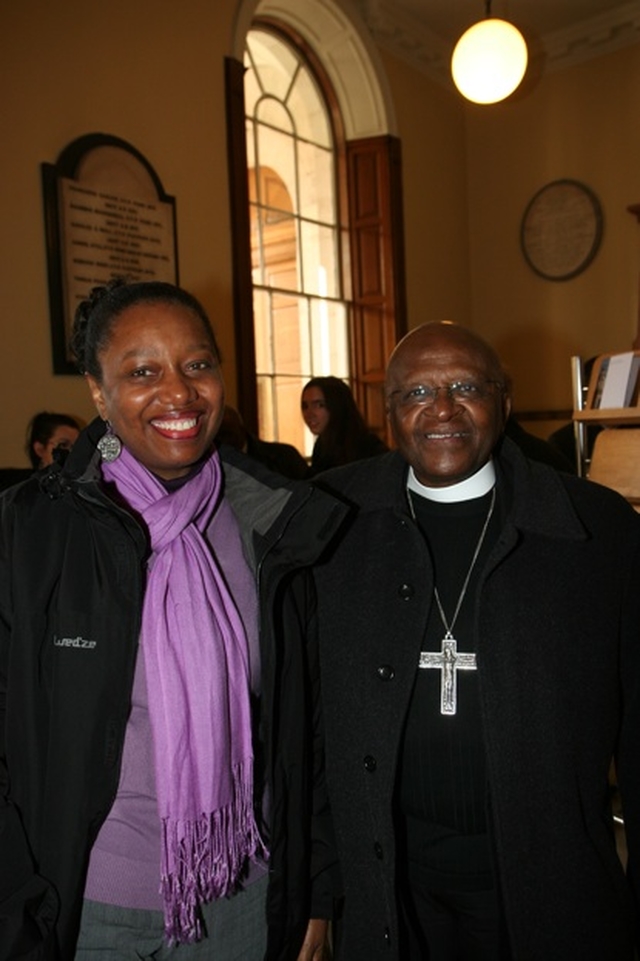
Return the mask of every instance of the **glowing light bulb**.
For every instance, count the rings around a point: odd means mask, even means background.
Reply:
[[[473,25],[460,37],[453,51],[451,69],[455,85],[465,98],[473,102],[484,104],[494,103],[504,99],[516,89],[524,77],[528,59],[527,46],[521,33],[510,23],[501,19],[490,17]]]

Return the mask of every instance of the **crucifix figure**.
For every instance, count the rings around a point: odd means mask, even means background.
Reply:
[[[441,715],[455,715],[457,710],[457,670],[477,670],[476,653],[457,653],[457,643],[449,630],[443,639],[441,652],[420,652],[419,668],[436,668],[441,670]]]

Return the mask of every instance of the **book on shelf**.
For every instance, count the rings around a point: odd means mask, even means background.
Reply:
[[[638,398],[638,382],[640,370],[640,354],[633,351],[629,351],[603,358],[594,394],[592,407],[603,410],[610,409],[624,408],[636,403]]]
[[[598,378],[595,386],[593,402],[591,406],[595,409],[600,408],[606,375],[609,362],[609,357],[603,357],[601,363],[598,373]]]

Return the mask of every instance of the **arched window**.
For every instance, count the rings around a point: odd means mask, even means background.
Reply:
[[[381,67],[364,31],[332,0],[257,0],[241,0],[234,46],[237,56],[226,61],[229,176],[234,273],[234,316],[236,331],[238,405],[248,427],[267,439],[285,440],[308,452],[310,441],[300,415],[300,389],[311,374],[330,373],[348,380],[367,423],[388,440],[382,389],[386,359],[399,336],[406,331],[400,149],[399,140],[391,134],[393,111]]]
[[[336,144],[336,133],[324,95],[307,59],[285,37],[268,28],[252,28],[247,37],[244,80],[256,370],[260,437],[285,440],[309,455],[313,439],[300,419],[300,396],[303,385],[312,376],[331,374],[349,380],[349,302],[345,295],[338,195],[337,159],[343,144]]]

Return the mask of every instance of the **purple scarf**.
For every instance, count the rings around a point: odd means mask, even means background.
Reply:
[[[171,943],[198,941],[202,934],[197,905],[232,893],[247,858],[264,852],[253,814],[253,759],[249,694],[250,678],[248,646],[244,627],[214,556],[203,536],[222,499],[222,471],[217,453],[211,456],[200,471],[177,490],[170,492],[124,448],[118,460],[102,465],[104,479],[114,482],[121,496],[143,519],[149,531],[152,550],[143,605],[140,641],[148,680],[150,717],[153,736],[159,813],[162,825],[161,892],[163,896],[166,938]]]

